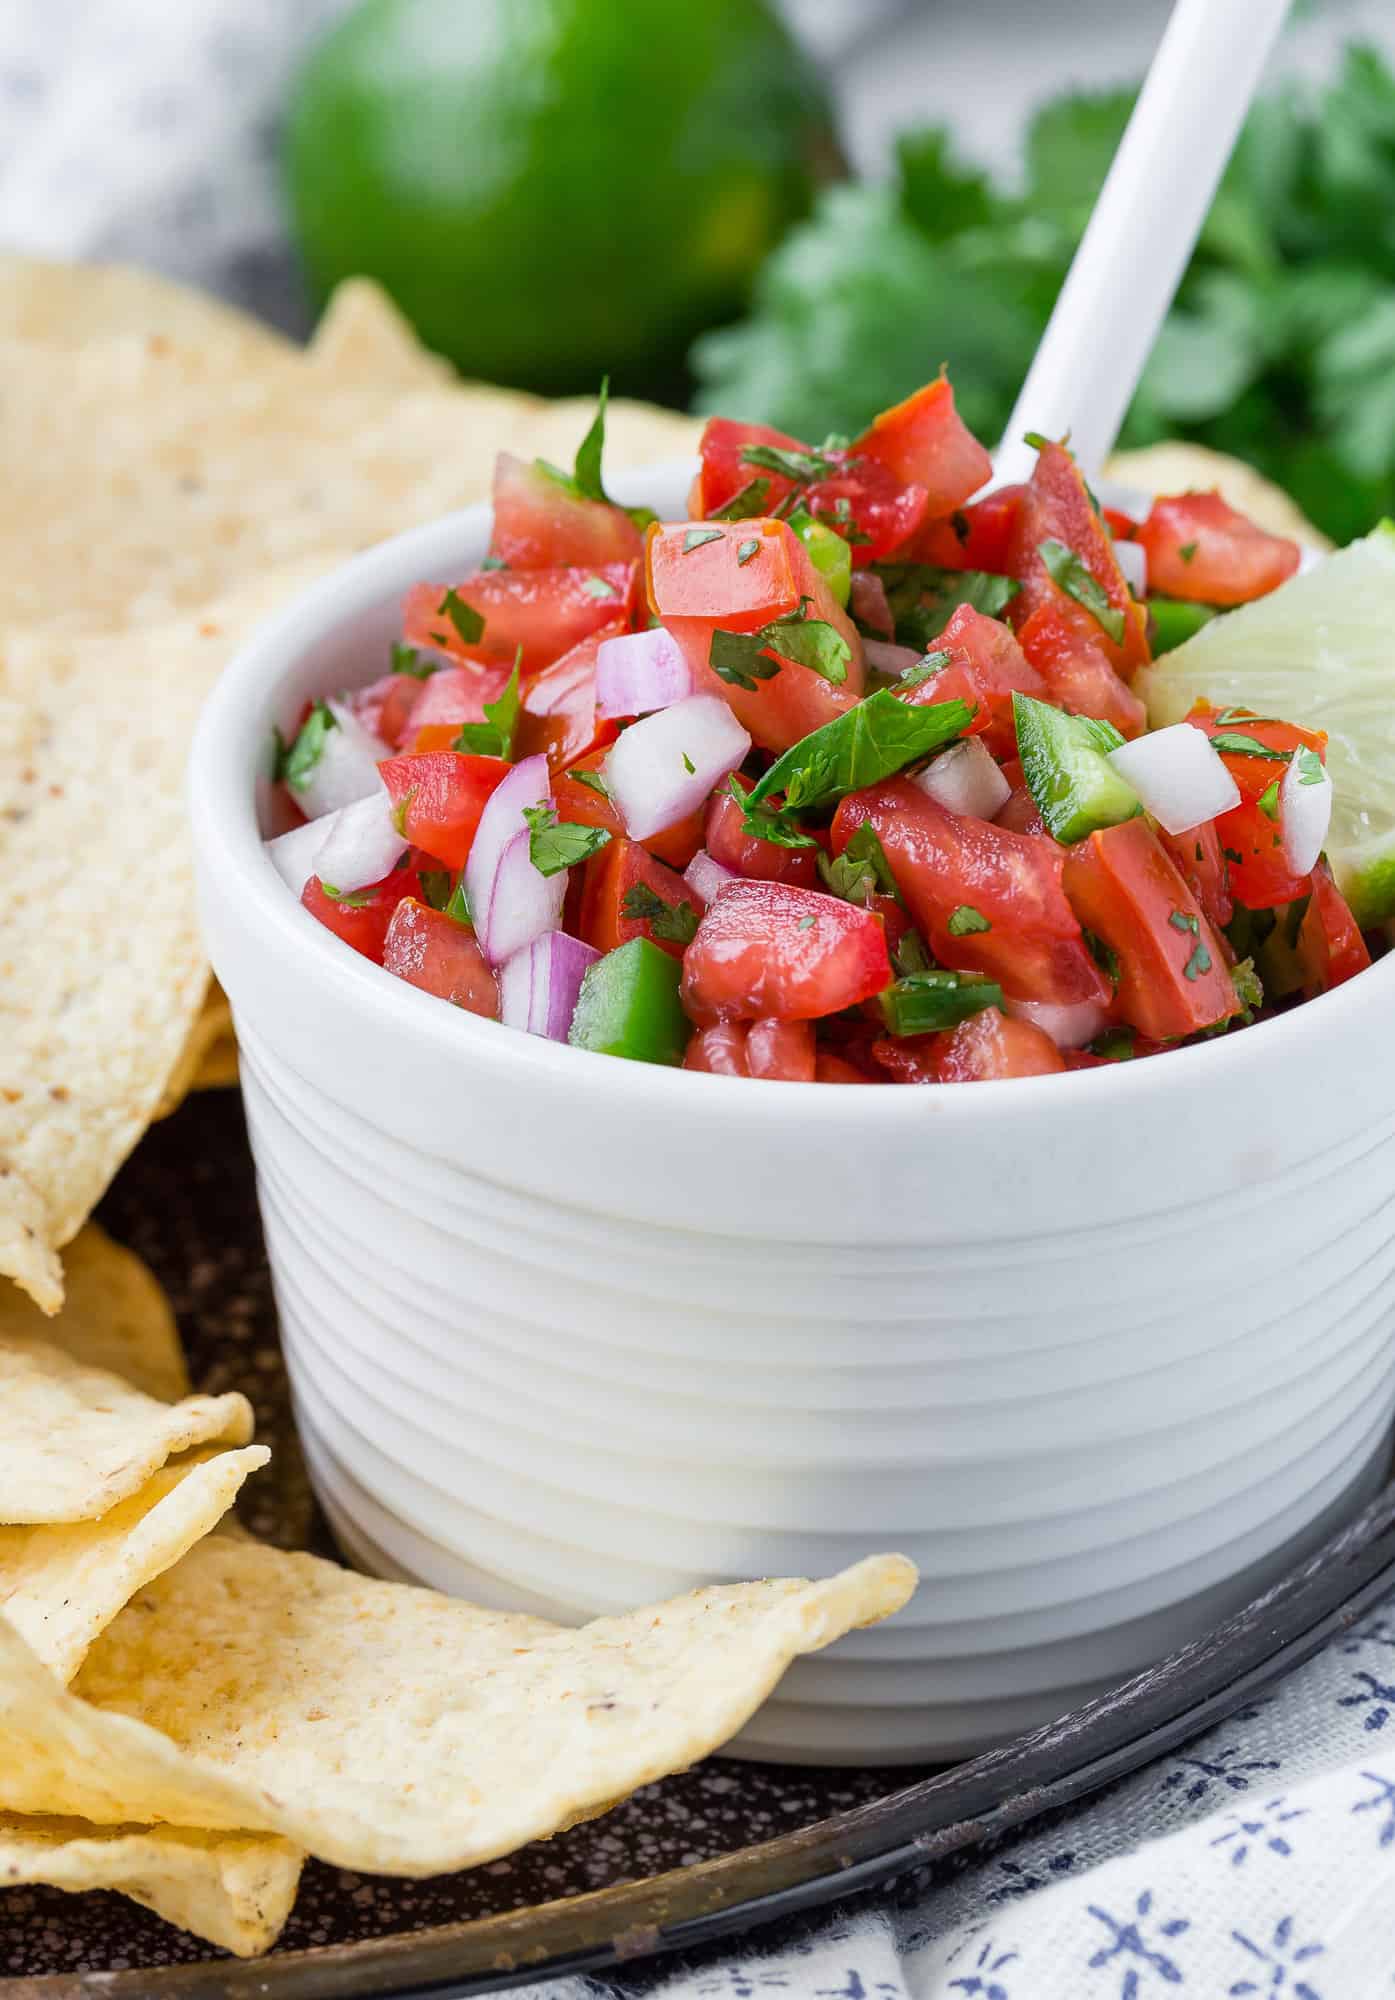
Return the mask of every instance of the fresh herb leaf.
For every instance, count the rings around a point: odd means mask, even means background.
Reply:
[[[413,786],[394,804],[391,816],[392,824],[397,832],[404,840],[408,839],[407,828],[407,818],[414,800],[420,790],[419,786]]]
[[[960,905],[954,909],[947,922],[946,928],[949,935],[955,938],[991,931],[992,924],[978,909],[970,905]]]
[[[1232,865],[1242,865],[1244,858],[1241,852],[1227,846],[1222,846],[1222,857]]]
[[[1195,540],[1179,546],[1177,553],[1182,561],[1187,564],[1191,563],[1197,553],[1198,544]]]
[[[1276,779],[1265,789],[1256,802],[1259,810],[1272,821],[1277,821],[1279,816],[1280,781]]]
[[[1023,441],[1032,449],[1039,451],[1052,442],[1042,432],[1030,430],[1023,434]]]
[[[647,923],[653,937],[687,946],[696,934],[699,920],[694,905],[685,899],[673,905],[667,903],[647,883],[636,883],[626,893],[621,904],[621,915],[632,921]]]
[[[757,682],[774,677],[784,659],[810,668],[832,684],[839,685],[846,680],[851,651],[847,641],[831,623],[806,617],[809,599],[803,599],[798,612],[769,623],[753,633],[743,634],[714,629],[710,642],[709,663],[721,680],[752,692]],[[781,657],[771,660],[772,651]]]
[[[437,608],[438,612],[446,616],[463,644],[468,645],[478,644],[485,630],[485,622],[481,614],[461,597],[454,587],[449,587]]]
[[[869,545],[873,539],[872,535],[864,530],[853,515],[851,501],[847,495],[837,495],[834,500],[831,515],[825,511],[817,517],[822,525],[831,527],[852,547]]]
[[[603,577],[593,573],[583,580],[581,587],[588,595],[598,600],[611,599],[619,596],[615,586]]]
[[[487,554],[481,561],[478,566],[481,570],[492,571],[502,571],[507,569],[508,565],[502,557],[494,554]]]
[[[743,464],[771,472],[802,487],[818,483],[846,472],[848,463],[843,457],[832,455],[832,451],[842,449],[829,439],[821,449],[807,450],[757,444],[745,446],[740,456]]]
[[[1107,1061],[1121,1061],[1134,1059],[1136,1052],[1133,1030],[1125,1028],[1115,1028],[1104,1031],[1088,1045],[1089,1052]]]
[[[906,974],[884,989],[878,999],[884,1022],[890,1034],[899,1037],[949,1029],[988,1007],[1001,1007],[1003,996],[999,982],[981,975],[933,969]]]
[[[806,931],[811,930],[815,927],[816,919],[813,915],[806,915],[799,920],[796,927],[801,931]]]
[[[602,379],[598,395],[596,414],[575,455],[572,474],[568,474],[546,460],[536,459],[535,464],[565,488],[573,497],[617,506],[605,489],[603,478],[603,460],[609,388],[609,376]],[[641,531],[657,518],[650,508],[620,508]]]
[[[1241,1023],[1248,1026],[1263,1004],[1264,996],[1263,986],[1255,967],[1253,959],[1245,958],[1231,967],[1231,975],[1234,988],[1242,1009]]]
[[[391,649],[391,672],[424,681],[439,671],[442,663],[431,659],[412,646],[399,642],[393,642]]]
[[[910,974],[931,969],[931,960],[923,941],[916,931],[908,930],[891,950],[892,965],[899,978]]]
[[[786,794],[786,814],[834,804],[849,793],[881,781],[957,737],[972,718],[970,706],[959,700],[912,706],[881,689],[794,745],[772,764],[751,792],[751,803],[756,805],[778,790]]]
[[[1117,988],[1121,969],[1118,955],[1105,940],[1086,928],[1083,932],[1084,941],[1090,954],[1112,985]]]
[[[719,541],[723,538],[719,528],[690,528],[685,532],[682,552],[686,554],[714,541]]]
[[[762,802],[752,803],[748,793],[743,790],[734,774],[728,781],[729,794],[743,810],[742,830],[746,834],[789,849],[817,848],[819,843],[784,816],[781,809]]]
[[[484,722],[462,724],[453,744],[456,751],[497,757],[512,761],[515,736],[521,711],[520,672],[522,649],[520,645],[509,680],[495,702],[483,704]]]
[[[1122,644],[1125,632],[1125,615],[1123,610],[1111,603],[1105,590],[1076,552],[1054,538],[1047,538],[1038,544],[1038,552],[1055,584],[1089,613],[1115,644]]]
[[[1209,950],[1199,938],[1184,968],[1184,975],[1189,981],[1193,981],[1211,971],[1213,962]]]
[[[565,774],[574,781],[591,789],[606,800],[610,800],[611,794],[603,776],[599,770],[574,767]]]
[[[821,879],[829,892],[851,903],[868,906],[876,893],[891,898],[901,904],[903,900],[875,829],[868,820],[856,828],[842,853],[835,858],[820,852],[817,865]]]
[[[682,755],[682,761],[686,771],[690,775],[695,775],[696,767],[694,763],[688,754],[685,751]]]
[[[914,563],[872,564],[872,574],[882,580],[893,619],[896,642],[914,646],[921,652],[929,651],[956,610],[965,603],[987,616],[1000,617],[1021,588],[1020,580],[983,571],[955,571]]]
[[[329,732],[337,726],[334,715],[324,701],[315,703],[282,760],[280,775],[292,790],[301,789],[307,784],[323,753]]]
[[[1290,752],[1271,748],[1252,735],[1230,732],[1222,732],[1210,737],[1211,745],[1218,753],[1253,757],[1286,764],[1290,761]]]
[[[712,633],[709,651],[709,664],[720,679],[747,692],[755,691],[757,683],[771,679],[780,671],[780,662],[765,654],[758,643],[760,634],[736,634],[717,628]]]
[[[764,514],[772,482],[768,476],[758,476],[739,489],[725,505],[712,511],[710,519],[730,522],[758,517]]]
[[[324,894],[331,900],[348,909],[359,909],[369,906],[374,900],[376,890],[372,887],[350,892],[341,890],[336,886],[321,879],[320,886]]]
[[[914,666],[907,669],[897,680],[896,685],[903,690],[918,687],[936,675],[951,663],[952,656],[949,651],[940,649],[930,652]]]
[[[1173,909],[1168,920],[1170,925],[1174,928],[1195,937],[1199,936],[1199,917],[1195,914]]]
[[[738,547],[737,556],[738,566],[745,566],[759,552],[760,544],[759,538],[751,537],[741,542]]]
[[[473,930],[473,917],[464,883],[463,869],[457,880],[453,891],[444,908],[444,913],[454,921]]]
[[[421,870],[419,876],[423,898],[433,910],[444,911],[451,898],[456,878],[447,870]]]
[[[1276,719],[1259,716],[1249,709],[1241,707],[1229,707],[1216,713],[1213,719],[1217,725],[1224,727],[1240,722],[1268,722]]]
[[[573,822],[559,822],[554,808],[548,805],[522,809],[530,831],[529,854],[533,866],[545,877],[550,877],[577,863],[585,860],[609,843],[612,836],[608,830]]]
[[[1295,754],[1299,784],[1305,786],[1323,783],[1326,777],[1325,767],[1319,753],[1308,746],[1301,746]]]

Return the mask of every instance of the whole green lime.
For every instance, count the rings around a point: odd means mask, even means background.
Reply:
[[[605,370],[622,389],[661,382],[696,332],[741,310],[754,271],[838,159],[824,85],[764,0],[478,0],[365,0],[312,53],[297,83],[289,121],[288,171],[294,218],[311,283],[322,296],[343,276],[364,273],[382,282],[430,345],[471,375],[553,392],[592,387]]]

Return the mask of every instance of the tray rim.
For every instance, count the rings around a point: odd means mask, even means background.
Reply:
[[[212,2000],[417,2000],[490,1992],[699,1947],[883,1885],[950,1852],[980,1844],[1055,1808],[1076,1802],[1199,1734],[1308,1659],[1395,1587],[1395,1475],[1343,1528],[1261,1595],[1200,1638],[1082,1707],[1001,1747],[777,1838],[660,1875],[465,1922],[251,1960],[221,1960],[114,1972],[45,1974],[0,1981],[2,2000]]]

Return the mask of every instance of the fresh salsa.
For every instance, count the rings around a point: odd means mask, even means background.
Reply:
[[[1157,498],[1142,520],[1099,503],[1065,441],[1038,438],[1031,479],[982,494],[992,469],[942,377],[851,438],[810,444],[763,426],[711,419],[684,522],[612,503],[602,481],[605,399],[570,471],[499,456],[490,554],[473,573],[423,580],[411,591],[382,677],[315,701],[277,752],[277,776],[296,824],[268,849],[302,906],[345,945],[440,1000],[520,1030],[615,1056],[732,1076],[837,1084],[933,1084],[1031,1076],[1137,1058],[1238,1027],[1342,983],[1370,963],[1370,950],[1323,857],[1333,799],[1324,736],[1276,717],[1197,703],[1183,721],[1150,732],[1135,676],[1214,617],[1274,590],[1299,568],[1298,544],[1263,531],[1211,491]]]

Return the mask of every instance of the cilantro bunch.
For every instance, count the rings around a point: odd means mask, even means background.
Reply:
[[[1126,422],[1125,445],[1183,436],[1246,459],[1284,487],[1335,540],[1346,540],[1395,507],[1395,74],[1374,47],[1354,46],[1327,87],[1289,86],[1255,106]],[[948,362],[964,420],[991,443],[1000,435],[1132,105],[1132,93],[1064,97],[1041,110],[1028,132],[1023,192],[1009,193],[956,159],[946,132],[935,127],[902,136],[892,185],[833,187],[764,264],[749,320],[702,336],[693,353],[701,409],[772,423],[804,437],[857,430]]]

